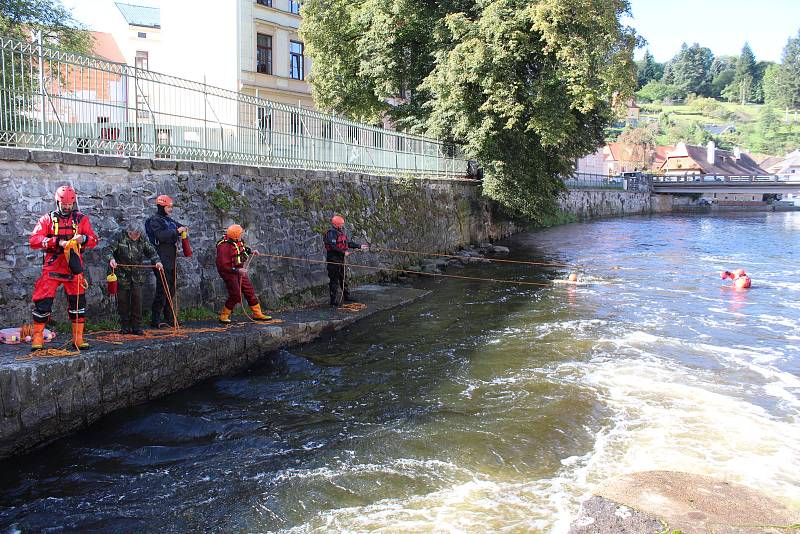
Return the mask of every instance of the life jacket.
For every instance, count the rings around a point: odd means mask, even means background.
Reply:
[[[247,247],[243,242],[239,241],[235,241],[225,236],[221,240],[217,242],[216,246],[219,247],[224,244],[227,243],[231,244],[235,249],[235,253],[233,257],[233,266],[236,267],[240,266],[244,263],[242,258],[247,255]]]
[[[52,211],[50,215],[51,222],[50,231],[47,235],[48,239],[55,238],[57,245],[61,240],[70,241],[78,232],[78,225],[82,220],[84,215],[77,211],[72,211],[66,218],[57,211]],[[76,254],[70,254],[68,263],[70,270],[75,274],[79,274],[83,271],[79,256]],[[43,261],[48,265],[52,265],[60,254],[52,253],[46,254]],[[60,219],[67,219],[66,224],[62,225]],[[82,249],[82,244],[78,244],[78,250]]]
[[[347,236],[344,232],[334,228],[333,230],[337,232],[336,243],[335,247],[330,244],[326,239],[324,243],[325,248],[327,252],[333,251],[343,253],[348,249],[348,241]]]

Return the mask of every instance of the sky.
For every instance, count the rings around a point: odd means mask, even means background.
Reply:
[[[672,58],[679,50],[683,42],[690,44],[696,42],[711,49],[715,55],[739,55],[745,41],[749,42],[758,60],[779,61],[783,48],[790,37],[796,37],[800,28],[800,0],[630,0],[633,18],[627,21],[647,42],[646,46],[660,63]],[[93,30],[102,31],[109,28],[110,22],[116,13],[113,0],[62,0],[63,4],[72,11],[75,17]],[[161,0],[129,0],[125,3],[152,6],[158,6]],[[637,59],[643,55],[645,47],[636,52]]]
[[[745,42],[749,43],[757,59],[778,62],[788,39],[797,36],[800,29],[800,0],[630,0],[633,19],[627,22],[648,42],[646,46],[658,62],[668,61],[678,52],[683,41],[689,44],[696,42],[711,49],[714,55],[739,55]],[[644,55],[644,48],[636,52],[637,59]]]

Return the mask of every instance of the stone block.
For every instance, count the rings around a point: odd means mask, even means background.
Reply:
[[[208,171],[209,165],[207,162],[193,161],[192,164],[192,170],[197,171]]]
[[[177,171],[182,172],[187,172],[192,170],[193,166],[193,162],[188,160],[177,160],[176,163],[176,167]]]
[[[30,154],[29,150],[24,148],[4,147],[0,147],[0,160],[19,161],[28,161]]]
[[[59,151],[43,150],[30,150],[31,161],[37,163],[61,163],[63,160],[63,153]]]
[[[149,158],[130,157],[129,159],[130,163],[129,170],[133,172],[139,172],[143,170],[147,170],[152,168],[151,161]]]
[[[97,165],[102,167],[121,168],[129,168],[131,164],[131,159],[127,157],[115,156],[97,155]]]
[[[177,164],[176,160],[166,159],[152,159],[151,161],[152,169],[155,170],[173,170],[173,171],[177,169]]]
[[[63,164],[86,166],[96,166],[97,162],[95,154],[80,154],[65,152],[63,155]]]

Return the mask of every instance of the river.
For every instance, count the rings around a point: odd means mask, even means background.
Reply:
[[[563,532],[592,488],[618,474],[651,469],[678,470],[715,476],[752,486],[797,509],[800,504],[800,213],[761,213],[724,216],[658,216],[596,221],[517,235],[506,241],[513,258],[576,265],[579,284],[552,283],[545,288],[461,280],[419,281],[433,293],[412,305],[373,316],[328,339],[277,354],[267,363],[244,374],[212,380],[184,392],[106,417],[89,429],[26,456],[0,463],[0,532],[268,532],[384,531],[389,532]],[[455,274],[544,282],[565,279],[571,269],[517,264],[492,264],[451,271]],[[752,290],[732,290],[718,272],[742,267],[754,278]]]

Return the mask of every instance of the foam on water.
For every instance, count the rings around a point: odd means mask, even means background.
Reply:
[[[760,489],[789,504],[800,508],[800,426],[793,423],[799,413],[790,418],[777,418],[758,406],[720,391],[719,384],[708,383],[706,379],[692,380],[688,369],[656,359],[629,359],[593,361],[585,366],[584,375],[575,377],[595,388],[599,396],[614,410],[615,416],[611,427],[597,437],[606,442],[599,453],[594,454],[589,464],[589,479],[598,482],[623,473],[658,469],[673,470],[710,475],[745,484]]]

